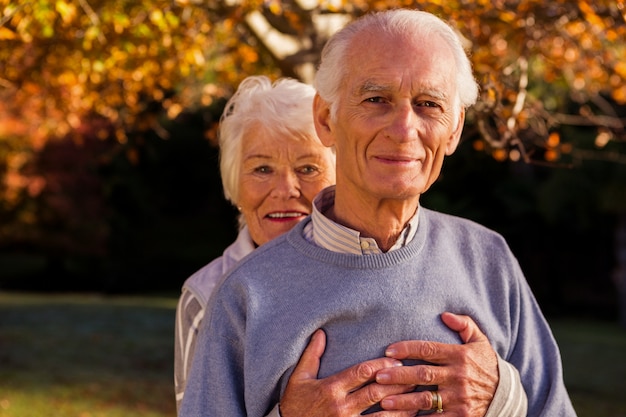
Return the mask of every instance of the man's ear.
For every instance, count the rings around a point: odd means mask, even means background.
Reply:
[[[335,145],[333,136],[331,132],[330,107],[328,103],[324,100],[316,93],[313,103],[313,116],[316,132],[321,141],[325,146],[330,147]]]
[[[450,138],[446,146],[446,155],[448,156],[452,155],[455,151],[460,141],[461,136],[464,125],[465,113],[465,109],[462,107],[457,124],[457,125],[452,133]]]

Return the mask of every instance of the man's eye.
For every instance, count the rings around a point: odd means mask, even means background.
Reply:
[[[431,101],[425,101],[416,103],[418,107],[430,107],[435,108],[440,107],[438,103]]]
[[[365,99],[366,102],[377,103],[379,103],[383,101],[383,98],[378,96],[376,97],[372,97]]]

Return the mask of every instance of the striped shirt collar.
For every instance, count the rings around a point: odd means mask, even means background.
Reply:
[[[320,192],[313,201],[311,220],[304,228],[304,236],[306,240],[318,246],[331,251],[348,254],[365,255],[378,254],[382,253],[376,242],[373,238],[361,237],[359,232],[339,224],[330,219],[323,214],[334,205],[335,197],[335,186],[330,186]],[[395,243],[388,251],[392,251],[401,248],[410,242],[415,236],[418,224],[418,217],[417,213],[411,218]]]

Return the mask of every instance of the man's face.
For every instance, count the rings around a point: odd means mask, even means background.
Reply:
[[[331,120],[324,102],[317,98],[315,107],[316,121],[326,119],[326,128],[318,124],[318,133],[326,145],[335,144],[337,155],[337,186],[349,192],[353,198],[397,199],[401,200],[416,199],[432,185],[439,175],[445,155],[454,152],[460,136],[464,114],[455,106],[456,88],[456,68],[453,56],[445,42],[437,37],[419,40],[409,40],[369,33],[359,36],[353,41],[347,61],[347,76],[341,88],[336,118]]]

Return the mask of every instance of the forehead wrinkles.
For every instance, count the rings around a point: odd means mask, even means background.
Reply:
[[[446,102],[452,100],[450,88],[454,80],[453,68],[455,63],[451,58],[450,65],[441,65],[450,59],[450,54],[439,50],[443,41],[439,37],[429,38],[423,34],[387,33],[378,33],[364,32],[352,40],[351,49],[348,53],[347,58],[349,73],[361,75],[363,79],[359,80],[358,75],[348,90],[344,90],[356,98],[369,94],[401,92],[406,84],[411,97],[425,96]],[[405,46],[401,52],[387,46],[404,42]],[[349,75],[342,86],[347,87],[351,84]],[[430,45],[435,49],[426,51],[424,47],[425,43]],[[404,69],[398,68],[399,62],[404,62]]]

